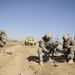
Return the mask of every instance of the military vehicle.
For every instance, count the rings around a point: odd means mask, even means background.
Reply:
[[[27,37],[25,41],[25,45],[30,46],[36,46],[36,41],[33,37],[29,36],[30,37]]]

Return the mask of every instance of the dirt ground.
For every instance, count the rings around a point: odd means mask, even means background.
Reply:
[[[40,66],[38,63],[38,57],[37,48],[39,47],[35,46],[37,47],[33,46],[25,46],[20,43],[16,43],[10,42],[12,43],[8,42],[5,47],[6,48],[5,51],[6,52],[0,53],[0,75],[75,75],[75,63],[71,64],[69,64],[66,62],[60,63],[62,62],[55,62],[55,65],[52,59],[48,60],[50,61],[45,62],[43,66]],[[20,74],[21,73],[23,74]]]

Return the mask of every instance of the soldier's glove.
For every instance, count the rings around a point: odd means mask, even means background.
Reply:
[[[69,50],[67,48],[63,50],[66,52]]]
[[[50,53],[48,51],[44,51],[44,54],[47,55]]]
[[[49,53],[49,51],[47,49],[43,50],[47,53]]]
[[[44,47],[43,46],[43,51],[48,52],[50,52]]]

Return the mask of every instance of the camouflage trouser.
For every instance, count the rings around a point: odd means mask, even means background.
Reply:
[[[38,51],[39,61],[43,61],[43,50],[40,46],[38,49]]]
[[[75,55],[74,56],[75,50],[74,46],[73,48],[72,46],[70,49],[70,54],[68,54],[68,58],[74,59]]]
[[[2,47],[6,44],[5,43],[0,40],[0,47]]]
[[[0,52],[4,51],[4,50],[3,46],[5,45],[0,39]]]
[[[43,61],[46,62],[49,60],[50,54],[51,53],[47,52],[40,47],[39,46],[38,50],[39,62]]]
[[[74,47],[72,47],[67,50],[69,51],[64,52],[66,58],[69,58],[74,59],[75,55],[74,56],[75,52]]]
[[[0,48],[0,52],[5,52],[5,48],[1,47]]]

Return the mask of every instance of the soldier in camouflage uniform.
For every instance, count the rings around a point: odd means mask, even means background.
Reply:
[[[63,37],[63,43],[64,55],[66,59],[69,59],[68,63],[73,63],[74,55],[74,47],[75,43],[74,45],[74,40],[72,40],[69,36],[69,34],[64,34],[66,35],[63,35],[62,39]]]
[[[4,30],[0,30],[0,51],[1,53],[4,49],[3,48],[6,43],[7,39],[7,35],[6,35]]]
[[[50,44],[53,44],[54,43],[52,39],[52,35],[50,33],[46,33],[44,37],[43,37],[41,41],[39,41],[39,43],[38,53],[39,57],[39,64],[42,65],[43,65],[43,52],[45,54],[46,53],[50,53]]]

